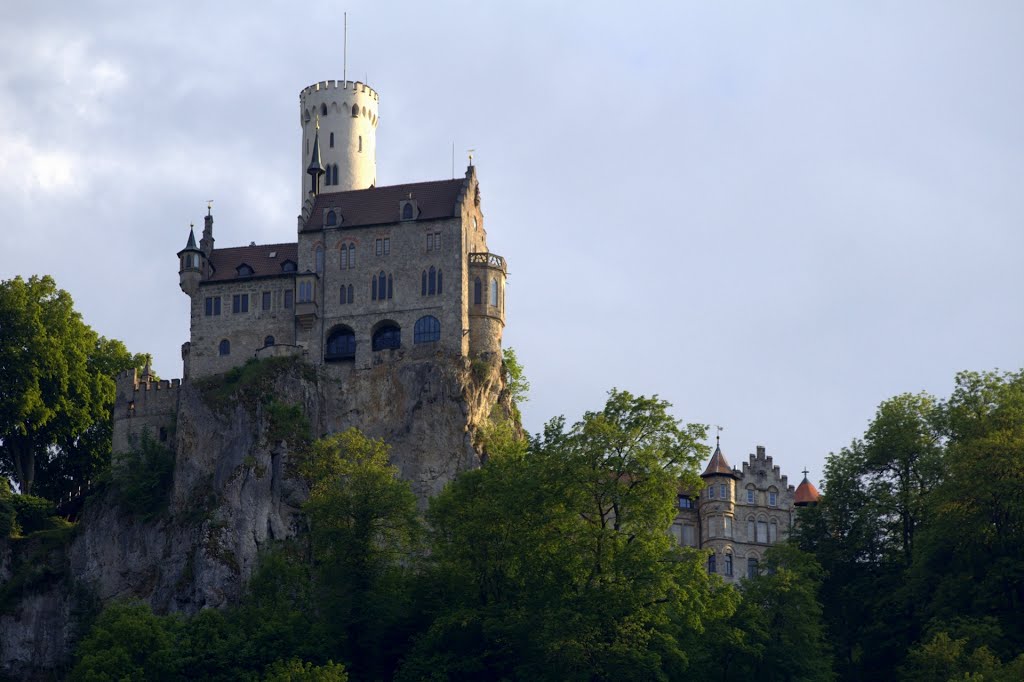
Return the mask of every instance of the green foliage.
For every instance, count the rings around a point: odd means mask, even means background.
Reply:
[[[16,519],[16,510],[9,484],[6,478],[0,477],[0,544],[6,538],[20,531]]]
[[[182,622],[175,617],[156,617],[147,605],[136,603],[110,605],[98,618],[91,630],[79,645],[77,651],[78,660],[69,679],[82,682],[132,680],[178,680],[189,671],[183,668],[176,642],[182,630]]]
[[[503,349],[502,369],[505,382],[505,387],[514,405],[528,400],[527,395],[530,389],[530,384],[526,378],[524,368],[520,363],[513,348],[510,347]]]
[[[266,396],[273,393],[273,384],[283,373],[298,372],[308,380],[316,380],[315,369],[294,357],[273,357],[264,359],[251,359],[242,365],[231,369],[222,375],[207,378],[197,381],[197,385],[201,391],[205,401],[212,409],[220,411],[239,403],[254,412],[257,406],[264,403]]]
[[[677,549],[667,533],[679,484],[698,486],[697,465],[704,453],[696,441],[704,432],[698,426],[678,427],[665,402],[613,390],[603,411],[590,413],[568,431],[562,419],[552,421],[524,455],[491,459],[482,469],[464,473],[431,502],[428,516],[432,530],[433,622],[404,664],[399,678],[585,679],[650,680],[678,678],[689,660],[679,641],[696,635],[706,622],[727,616],[735,606],[735,597],[706,575],[701,554]]]
[[[151,438],[145,431],[136,448],[128,453],[119,453],[110,473],[110,482],[117,491],[117,500],[121,507],[134,516],[144,521],[150,521],[162,513],[166,508],[169,498],[174,468],[174,453]]]
[[[280,441],[285,441],[294,446],[301,446],[308,443],[311,428],[302,405],[289,405],[269,396],[264,398],[264,406],[268,420],[267,440],[273,443]]]
[[[65,522],[63,526],[35,532],[26,537],[10,540],[11,558],[11,577],[0,586],[0,612],[8,612],[18,604],[25,595],[44,591],[51,587],[66,576],[67,568],[66,550],[75,533],[76,527]]]
[[[72,525],[62,518],[55,516],[55,509],[53,503],[46,499],[29,495],[12,495],[9,502],[15,513],[15,523],[12,529],[26,535],[46,530],[62,529]]]
[[[795,538],[802,548],[813,552],[826,571],[821,593],[831,640],[835,643],[837,671],[842,679],[894,678],[899,668],[906,679],[1001,679],[1003,663],[1024,651],[1024,498],[1019,494],[1024,487],[1024,373],[960,373],[950,398],[942,402],[925,395],[901,395],[882,403],[864,438],[828,460],[822,499],[818,507],[801,511]]]
[[[0,389],[0,474],[14,477],[21,493],[31,493],[38,480],[40,492],[53,500],[85,488],[108,465],[110,448],[110,412],[115,396],[114,374],[135,365],[139,356],[131,356],[120,342],[100,337],[81,320],[68,293],[58,289],[52,277],[32,277],[26,281],[20,277],[0,282],[0,370],[4,380]]]
[[[291,659],[287,661],[279,661],[268,666],[264,680],[268,682],[346,682],[349,678],[343,665],[334,663],[330,661],[321,666],[315,666],[308,662],[304,662],[298,659]]]
[[[357,676],[371,678],[388,676],[398,658],[394,634],[408,627],[411,579],[421,552],[422,529],[416,511],[416,499],[408,483],[399,479],[397,468],[388,463],[388,448],[382,441],[368,439],[354,428],[315,442],[300,464],[300,472],[310,483],[310,496],[303,508],[308,517],[315,570],[321,592],[321,606],[331,615],[324,623],[327,634],[338,646],[331,652],[348,663]]]

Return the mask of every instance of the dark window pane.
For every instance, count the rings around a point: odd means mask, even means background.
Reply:
[[[372,350],[376,351],[388,349],[396,349],[400,347],[400,328],[394,325],[387,324],[381,327],[374,334],[372,340]]]
[[[337,360],[355,358],[356,344],[354,331],[347,327],[340,327],[333,330],[327,340],[325,352],[325,360]]]
[[[271,304],[271,292],[263,292],[262,297],[262,309],[266,311],[266,310],[270,310]]]
[[[225,339],[220,342],[219,347],[219,354],[222,356],[226,356],[230,354],[230,344],[229,340]]]
[[[293,302],[294,292],[290,289],[284,291],[284,308],[288,309],[292,308]]]
[[[414,330],[414,344],[434,342],[440,340],[440,323],[438,319],[432,316],[424,316],[415,323]]]

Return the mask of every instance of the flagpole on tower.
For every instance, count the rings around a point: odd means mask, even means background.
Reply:
[[[347,83],[347,12],[344,12],[344,21],[343,44],[343,83]]]

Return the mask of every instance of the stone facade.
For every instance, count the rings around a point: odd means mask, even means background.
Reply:
[[[797,491],[761,445],[756,447],[756,454],[751,454],[741,469],[731,468],[718,446],[702,476],[706,487],[697,495],[682,490],[679,495],[678,511],[672,527],[672,534],[681,545],[710,550],[707,569],[722,576],[726,581],[734,583],[758,571],[766,549],[787,537],[795,521]],[[800,487],[812,486],[805,478]]]

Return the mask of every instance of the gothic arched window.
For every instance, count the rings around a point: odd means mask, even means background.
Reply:
[[[340,251],[340,269],[346,269],[349,267],[348,262],[348,249],[346,245],[342,245]]]
[[[329,136],[329,146],[330,148],[334,148],[335,144],[334,139],[334,134],[332,131]]]
[[[400,328],[396,324],[388,322],[381,325],[374,333],[372,339],[372,350],[375,351],[400,348],[401,338]]]
[[[439,295],[443,293],[443,286],[442,271],[438,268],[437,275],[437,294]]]
[[[325,222],[325,226],[337,226],[337,215],[335,211],[331,210],[327,214]]]
[[[393,294],[393,282],[392,275],[389,274],[387,278],[387,298],[392,300]]]
[[[347,302],[348,304],[352,304],[354,299],[353,298],[353,287],[350,283],[347,288]]]
[[[349,254],[349,267],[351,268],[355,267],[356,263],[356,248],[354,243],[350,243],[348,248]]]
[[[265,337],[264,342],[264,347],[274,346],[275,344],[275,340],[274,336],[270,335],[269,335]]]
[[[375,301],[378,299],[378,280],[377,276],[371,276],[371,299]]]
[[[356,342],[354,331],[349,327],[342,325],[332,329],[328,337],[325,350],[325,360],[330,361],[355,358]]]
[[[402,220],[409,220],[413,219],[413,207],[412,203],[405,203],[402,210]]]
[[[439,341],[440,337],[440,322],[436,317],[430,316],[425,316],[416,321],[414,328],[414,344],[434,342]]]
[[[328,111],[327,108],[326,104],[321,104],[321,114],[322,116],[326,116]]]
[[[421,295],[427,295],[427,275],[426,271],[422,271],[421,276]]]
[[[708,573],[716,573],[716,557],[713,553],[709,555],[708,560],[707,567]]]
[[[757,558],[748,558],[747,567],[747,577],[750,578],[756,577],[759,573],[759,562]]]
[[[338,172],[338,164],[331,164],[332,180],[332,185],[339,185]]]
[[[428,286],[428,291],[429,295],[435,295],[437,292],[437,273],[435,268],[432,265],[429,269]]]
[[[318,274],[323,273],[324,267],[324,252],[323,248],[318,246],[315,251],[315,269]]]
[[[358,117],[359,113],[359,106],[355,104],[352,107],[352,117]]]
[[[378,294],[380,299],[383,300],[391,297],[387,295],[387,283],[388,279],[383,271],[380,271],[378,275]]]
[[[494,307],[498,307],[498,283],[496,279],[492,278],[490,290],[490,305]]]
[[[218,351],[219,349],[219,355],[226,356],[230,354],[230,341],[226,339],[220,340]]]

